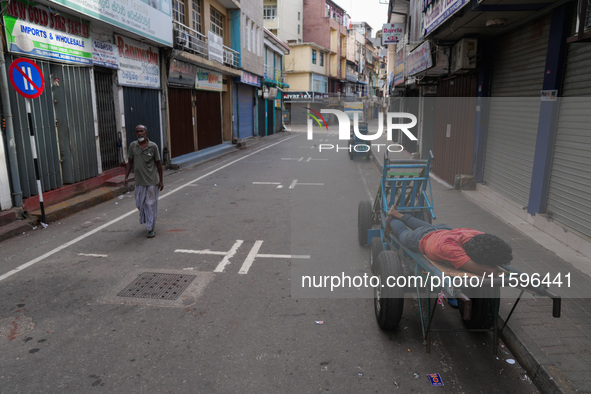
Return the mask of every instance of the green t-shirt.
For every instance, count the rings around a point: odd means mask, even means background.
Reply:
[[[135,184],[142,186],[153,186],[159,184],[159,177],[157,169],[156,162],[160,161],[159,151],[157,145],[149,140],[145,149],[142,150],[138,142],[134,140],[129,147],[128,156],[130,160],[133,160],[133,165]]]

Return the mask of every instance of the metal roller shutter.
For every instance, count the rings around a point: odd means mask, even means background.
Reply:
[[[533,162],[538,125],[540,102],[540,93],[542,89],[550,24],[549,16],[524,27],[497,40],[492,76],[490,111],[484,172],[484,180],[489,187],[504,196],[524,207],[528,205]]]
[[[254,99],[253,88],[245,85],[238,85],[238,109],[239,113],[238,118],[238,138],[243,138],[252,137],[254,133]]]
[[[591,135],[589,131],[591,120],[591,75],[588,70],[591,69],[591,46],[584,44],[575,43],[568,45],[566,67],[562,94],[560,105],[559,118],[550,179],[547,210],[556,221],[569,227],[588,237],[591,237],[591,212],[589,208],[591,204]]]

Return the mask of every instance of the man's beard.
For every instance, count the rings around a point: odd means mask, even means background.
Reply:
[[[145,139],[145,137],[139,137],[137,138],[138,142],[143,142]]]

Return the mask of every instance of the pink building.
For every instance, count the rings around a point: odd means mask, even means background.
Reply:
[[[347,30],[350,19],[345,10],[330,0],[304,0],[303,5],[303,42],[312,42],[330,50],[328,62],[328,93],[343,93],[343,82],[346,78],[346,60]]]

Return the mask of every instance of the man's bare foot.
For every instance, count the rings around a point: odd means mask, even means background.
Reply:
[[[399,212],[396,210],[395,206],[392,206],[389,210],[387,214],[387,216],[397,219],[402,219],[403,215]]]

